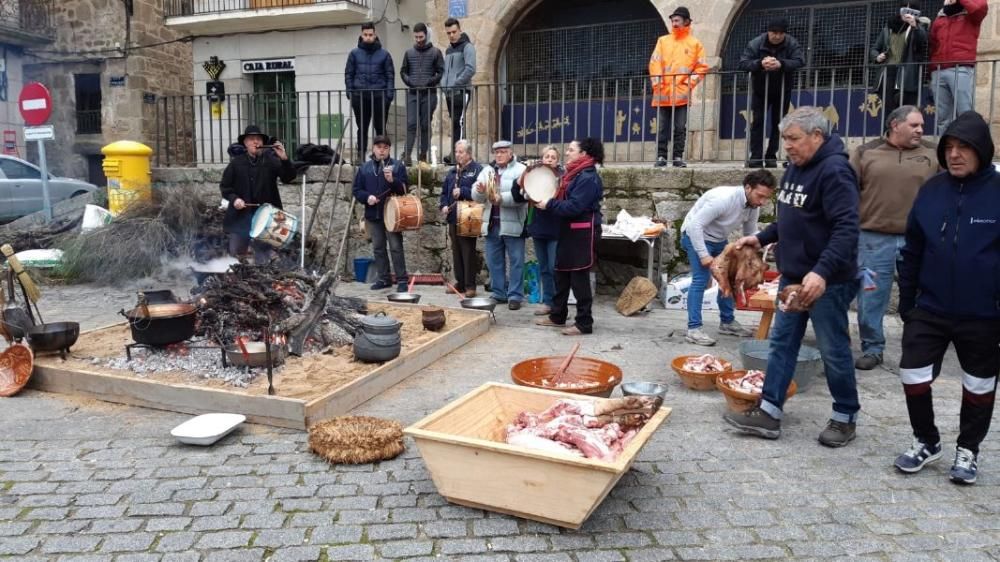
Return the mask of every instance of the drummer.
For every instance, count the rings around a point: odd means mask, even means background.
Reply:
[[[596,243],[601,237],[603,185],[596,168],[597,164],[603,164],[604,150],[601,141],[591,138],[584,138],[570,143],[566,150],[566,169],[554,198],[536,203],[536,208],[548,211],[560,220],[559,240],[556,251],[555,276],[556,291],[550,313],[547,317],[537,319],[536,324],[543,326],[563,327],[562,334],[567,335],[577,335],[593,333],[592,305],[593,301],[590,272],[596,261]],[[568,299],[571,288],[577,299],[575,325],[565,328],[565,323],[568,316]]]
[[[520,310],[524,299],[523,288],[523,271],[525,256],[525,221],[527,213],[527,204],[513,200],[512,187],[527,167],[516,160],[510,141],[500,140],[492,145],[494,160],[489,167],[485,167],[478,176],[472,196],[474,200],[485,204],[482,231],[486,239],[486,259],[491,281],[492,298],[498,302],[507,303],[510,310]],[[495,190],[488,192],[487,187],[494,176],[498,177]],[[509,278],[507,268],[509,262]]]
[[[470,141],[462,139],[455,143],[454,150],[456,165],[446,175],[440,199],[441,213],[447,216],[448,230],[452,245],[452,252],[454,271],[456,282],[455,286],[458,291],[464,292],[466,297],[471,298],[476,296],[476,279],[478,268],[478,259],[476,249],[477,237],[459,236],[457,224],[457,201],[473,201],[472,189],[483,166],[473,160]]]
[[[556,256],[556,251],[561,221],[549,211],[538,209],[532,206],[528,208],[527,227],[528,234],[532,238],[535,254],[538,261],[542,293],[542,306],[534,311],[535,316],[547,316],[551,311],[555,289],[554,272]],[[557,177],[561,177],[565,170],[560,164],[560,151],[553,145],[548,145],[542,151],[541,160],[532,166],[543,165],[552,169]],[[515,201],[528,201],[523,192],[524,180],[527,170],[518,180],[516,188],[513,194]]]
[[[404,195],[408,192],[406,182],[408,177],[405,165],[390,156],[391,141],[386,135],[379,135],[374,138],[372,152],[368,160],[358,168],[353,184],[353,194],[356,200],[365,206],[364,214],[366,230],[372,240],[375,270],[377,278],[370,290],[379,290],[392,287],[392,280],[389,267],[389,257],[391,253],[392,268],[395,273],[398,292],[408,292],[408,279],[401,232],[390,232],[385,228],[384,213],[386,200],[391,195]],[[386,248],[388,242],[388,254]]]
[[[252,245],[255,264],[268,263],[274,254],[270,245],[252,240],[250,234],[254,214],[262,204],[269,204],[280,209],[282,205],[277,183],[279,178],[285,183],[292,183],[297,175],[281,142],[276,140],[272,141],[269,148],[265,148],[268,138],[257,125],[249,125],[237,140],[245,148],[244,152],[233,157],[225,169],[220,184],[221,195],[228,203],[223,222],[224,231],[228,234],[228,251],[231,256],[238,257],[246,253]]]

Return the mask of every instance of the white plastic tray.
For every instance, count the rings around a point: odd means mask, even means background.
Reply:
[[[197,445],[210,445],[229,434],[247,419],[242,414],[218,413],[211,413],[197,416],[179,425],[172,429],[171,435],[178,439],[181,443]]]

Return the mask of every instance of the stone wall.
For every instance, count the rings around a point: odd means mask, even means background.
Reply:
[[[181,34],[164,26],[163,2],[155,0],[136,0],[127,35],[124,3],[95,0],[63,0],[54,3],[54,24],[57,31],[56,40],[48,49],[62,53],[27,58],[24,71],[28,78],[42,82],[52,91],[54,110],[50,121],[55,127],[56,139],[47,145],[48,162],[55,174],[87,179],[87,155],[98,155],[102,146],[120,140],[132,140],[155,146],[155,121],[156,105],[144,101],[144,94],[153,94],[157,100],[164,95],[191,94],[191,48],[188,42],[170,42],[180,38]],[[76,130],[76,95],[74,73],[100,73],[102,102],[100,134],[77,135]],[[126,77],[123,87],[110,87],[110,76]],[[124,50],[126,44],[143,48]]]
[[[621,208],[634,215],[656,216],[667,222],[670,227],[664,237],[661,256],[666,274],[687,271],[686,259],[680,249],[678,231],[686,213],[704,190],[721,185],[740,185],[747,170],[726,167],[669,169],[611,167],[600,170],[605,188],[604,214],[607,222],[612,222]],[[424,226],[418,231],[405,233],[404,240],[408,268],[411,272],[430,273],[442,272],[451,280],[452,262],[446,226],[441,219],[438,203],[445,167],[423,173],[420,192],[424,203]],[[645,245],[606,241],[599,248],[598,286],[615,293],[635,275],[645,275]],[[194,187],[209,203],[218,204],[222,167],[201,168],[158,168],[153,171],[154,187],[160,189],[183,185]],[[352,168],[345,166],[334,223],[330,230],[333,247],[328,265],[333,266],[333,255],[344,231],[353,201],[350,195]],[[349,265],[355,257],[372,255],[370,246],[357,229],[357,216],[355,214],[344,263]],[[310,169],[306,175],[306,203],[314,209],[326,175],[326,167]],[[325,239],[336,182],[330,181],[312,235]],[[299,214],[301,206],[301,177],[294,184],[281,186],[281,195],[285,208],[294,214]],[[774,212],[769,204],[762,210],[766,221]],[[411,185],[418,185],[416,172],[411,174]],[[483,252],[483,242],[479,241],[479,252]]]

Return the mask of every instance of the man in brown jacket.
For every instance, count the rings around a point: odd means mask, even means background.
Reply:
[[[858,322],[862,345],[862,356],[855,361],[855,368],[862,370],[871,370],[881,363],[885,342],[883,330],[883,318],[889,302],[895,269],[903,245],[906,220],[918,191],[925,181],[939,171],[935,145],[923,139],[923,117],[918,107],[906,104],[892,111],[886,120],[887,131],[885,136],[858,147],[851,155],[850,162],[858,176],[860,187],[860,208],[859,267],[876,273],[874,290],[863,290],[858,293]]]

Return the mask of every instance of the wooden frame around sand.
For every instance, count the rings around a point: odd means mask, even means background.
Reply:
[[[215,412],[230,412],[244,414],[250,422],[302,430],[317,421],[346,413],[488,331],[491,318],[487,312],[462,310],[467,320],[407,353],[321,396],[308,400],[276,396],[251,395],[235,391],[201,387],[191,384],[179,384],[83,369],[72,369],[59,366],[59,357],[37,357],[33,374],[28,386],[37,390],[82,396],[110,402],[192,414]],[[394,305],[417,307],[421,305]]]

